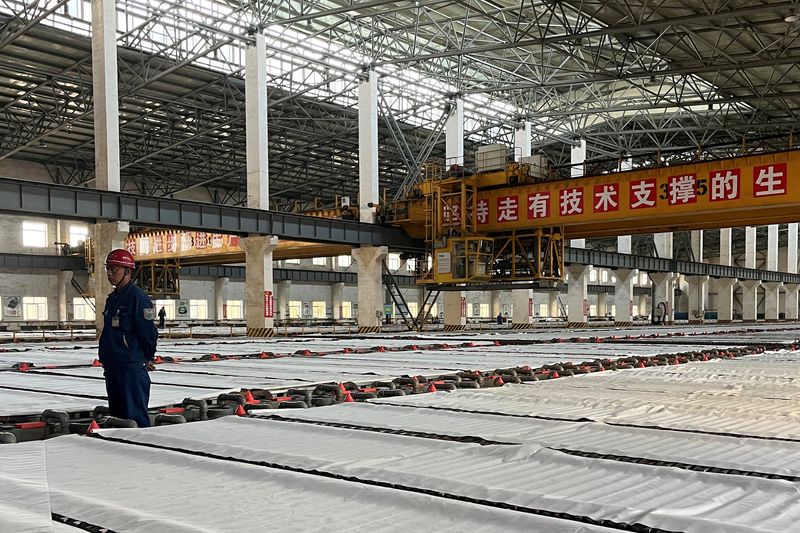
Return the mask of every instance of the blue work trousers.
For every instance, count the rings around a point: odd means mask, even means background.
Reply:
[[[148,406],[151,382],[146,367],[142,366],[130,366],[118,368],[106,368],[104,371],[110,414],[116,417],[134,420],[139,427],[147,427],[151,425],[147,410]]]

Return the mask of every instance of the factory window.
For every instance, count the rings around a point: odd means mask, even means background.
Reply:
[[[190,318],[193,319],[204,320],[208,318],[208,304],[207,300],[199,299],[191,299],[190,302]]]
[[[648,281],[648,273],[646,272],[641,272],[639,275],[639,285],[643,285],[641,286],[647,285]]]
[[[606,283],[608,282],[608,271],[604,269],[603,269],[600,274],[601,274],[601,282]]]
[[[88,302],[82,297],[73,297],[73,316],[74,320],[84,320],[91,321],[95,320],[95,312],[93,307],[94,303],[94,299],[90,298]]]
[[[23,297],[22,304],[23,302],[23,320],[48,320],[47,301],[47,297]]]
[[[342,255],[337,257],[337,263],[338,267],[342,268],[346,268],[350,267],[352,261],[352,257],[348,255]]]
[[[340,305],[341,307],[341,319],[352,319],[352,303],[349,301],[342,301]]]
[[[393,271],[399,269],[400,263],[400,258],[399,254],[388,254],[387,263],[388,268]]]
[[[312,264],[316,266],[326,266],[327,261],[325,260],[328,258],[322,257],[314,257],[312,260]]]
[[[549,309],[548,308],[548,304],[538,304],[538,311],[537,316],[539,316],[543,317],[548,316]]]
[[[487,303],[481,303],[479,309],[479,314],[480,318],[489,318],[490,316],[490,305]]]
[[[597,269],[591,268],[593,269],[590,269],[589,277],[589,281],[592,282],[597,282],[598,277],[597,273]]]
[[[227,300],[225,305],[226,315],[227,319],[239,320],[243,319],[243,300]]]
[[[408,309],[410,314],[415,317],[418,315],[419,310],[419,306],[417,302],[408,302]]]
[[[298,265],[300,264],[300,260],[298,259],[287,259],[283,262],[287,265]]]
[[[312,318],[319,319],[323,319],[327,317],[327,313],[326,311],[327,307],[327,303],[324,301],[312,301]]]
[[[163,306],[166,314],[166,320],[175,320],[175,300],[165,299],[163,300],[156,300],[154,303],[155,312],[155,316],[158,317],[158,313]]]
[[[301,318],[302,302],[294,300],[288,302],[288,310],[289,314],[288,318],[293,319],[297,319]]]
[[[408,271],[414,273],[416,270],[416,259],[414,258],[409,258],[406,263]]]
[[[38,247],[42,248],[47,247],[47,223],[24,221],[22,225],[23,237],[23,246],[32,247]]]
[[[69,243],[71,247],[76,247],[80,242],[85,242],[88,236],[88,229],[86,226],[78,225],[70,225],[69,232]]]

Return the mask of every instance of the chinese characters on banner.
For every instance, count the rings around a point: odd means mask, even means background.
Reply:
[[[164,254],[177,254],[187,252],[226,252],[239,251],[239,245],[240,237],[216,233],[198,232],[183,232],[170,231],[148,234],[130,235],[126,241],[126,248],[130,253],[144,257],[151,255],[156,256]]]
[[[488,224],[492,221],[498,224],[511,224],[526,220],[538,220],[552,218],[555,211],[561,217],[594,213],[607,213],[619,211],[623,207],[633,210],[696,204],[702,197],[711,202],[737,200],[742,198],[742,187],[743,171],[740,167],[710,171],[706,176],[691,172],[670,176],[661,184],[657,177],[636,179],[629,182],[597,184],[592,186],[570,187],[560,189],[557,193],[548,191],[529,192],[522,195],[498,195],[490,205],[490,198],[478,198],[476,202],[476,221],[478,225]],[[753,167],[752,198],[761,198],[787,194],[788,188],[787,162]]]
[[[264,318],[273,318],[274,314],[274,300],[273,296],[272,291],[264,291]]]

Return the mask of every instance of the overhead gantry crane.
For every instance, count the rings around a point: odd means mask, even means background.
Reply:
[[[551,181],[533,176],[527,163],[505,162],[496,169],[470,173],[458,166],[425,165],[421,179],[406,199],[383,205],[382,215],[385,222],[402,228],[411,236],[425,240],[426,256],[417,261],[419,283],[441,285],[525,281],[550,287],[564,278],[564,243],[570,239],[792,222],[800,220],[800,149],[710,161],[612,173],[597,176]]]

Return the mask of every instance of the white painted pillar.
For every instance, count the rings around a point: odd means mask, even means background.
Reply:
[[[125,248],[125,241],[129,232],[129,222],[101,222],[94,225],[92,239],[94,250],[94,260],[92,276],[90,283],[89,291],[92,292],[92,283],[95,296],[95,305],[96,311],[95,322],[98,339],[103,327],[103,314],[106,298],[114,288],[108,282],[105,270],[105,258],[111,250]]]
[[[703,322],[707,305],[707,287],[710,276],[687,276],[686,280],[688,284],[688,298],[689,302],[688,319],[690,322]]]
[[[732,228],[721,228],[719,238],[720,246],[720,251],[719,264],[728,266],[732,265]]]
[[[522,158],[526,158],[531,156],[531,145],[532,141],[531,134],[531,122],[524,121],[515,128],[514,137],[514,142],[515,154]]]
[[[621,324],[630,323],[633,319],[632,312],[633,290],[633,278],[638,274],[638,270],[632,269],[618,269],[613,272],[616,278],[614,299],[615,303],[615,322]],[[641,310],[639,314],[644,314]]]
[[[490,291],[491,303],[490,312],[493,319],[501,312],[501,297],[502,291],[498,290]]]
[[[371,203],[376,207],[380,200],[378,174],[379,167],[378,154],[378,102],[377,73],[371,69],[367,75],[366,79],[362,79],[359,83],[358,109],[359,113],[359,197],[360,222],[375,223],[376,208],[367,205]]]
[[[464,329],[466,324],[466,299],[465,292],[461,291],[443,291],[440,297],[443,298],[443,309],[445,329]]]
[[[275,284],[276,292],[276,312],[275,317],[276,319],[285,320],[289,319],[289,305],[291,285],[291,280],[283,280]]]
[[[384,294],[382,282],[382,263],[388,252],[388,247],[361,246],[360,248],[352,248],[351,255],[358,265],[358,323],[360,329],[365,328],[379,328],[384,314],[383,308],[384,300]]]
[[[463,99],[459,98],[452,101],[453,109],[446,122],[446,163],[448,167],[453,164],[464,165],[464,103]]]
[[[529,324],[533,323],[533,318],[535,314],[535,304],[533,291],[530,289],[517,289],[512,291],[512,320],[513,324]]]
[[[768,321],[778,321],[780,310],[779,300],[780,290],[783,286],[783,282],[771,282],[762,284],[765,292],[764,307],[764,318]],[[778,235],[779,225],[772,224],[767,227],[768,234],[767,253],[766,270],[773,271],[778,271]]]
[[[227,319],[226,312],[227,309],[226,304],[228,297],[229,281],[230,281],[228,277],[220,277],[215,280],[214,285],[215,317],[216,321],[219,322]]]
[[[779,299],[780,290],[783,286],[783,282],[764,282],[762,285],[765,291],[764,310],[764,319],[767,321],[778,321],[780,312]]]
[[[93,108],[95,144],[95,187],[100,190],[120,191],[119,117],[118,102],[117,58],[116,28],[117,22],[116,0],[92,0],[92,58]],[[96,313],[101,319],[103,314]]]
[[[787,226],[787,245],[785,261],[785,266],[781,269],[786,272],[794,274],[798,273],[798,223],[789,223]],[[784,302],[784,318],[787,320],[798,320],[798,289],[800,285],[796,284],[784,284],[785,295]]]
[[[453,101],[453,111],[446,121],[446,166],[449,167],[454,164],[464,165],[464,101],[460,98]],[[466,293],[462,291],[443,291],[442,296],[444,323],[446,329],[463,329],[466,324]]]
[[[647,302],[648,299],[646,294],[640,294],[638,298],[638,314],[641,316],[650,316],[650,310],[648,309]]]
[[[755,321],[757,318],[758,294],[758,288],[762,282],[758,280],[748,280],[739,282],[742,292],[742,318],[746,321]],[[748,226],[745,230],[745,268],[756,269],[756,244],[757,240],[756,233],[756,227]]]
[[[656,252],[659,258],[666,258],[671,259],[674,257],[673,252],[673,235],[670,231],[665,233],[658,233],[654,234],[654,241]]]
[[[68,300],[67,295],[73,276],[73,271],[61,271],[58,275],[58,285],[57,289],[58,307],[58,320],[61,325],[69,321],[68,310]]]
[[[617,241],[617,253],[631,254],[632,248],[632,235],[621,235],[623,236],[618,236]]]
[[[240,246],[245,252],[245,317],[248,337],[258,337],[271,336],[274,325],[274,318],[273,269],[272,254],[278,243],[278,238],[273,236],[254,236],[241,239]]]
[[[578,145],[571,146],[571,167],[570,172],[572,178],[581,177],[584,175],[585,167],[586,151],[587,147],[585,139],[581,139]],[[570,242],[570,246],[574,248],[586,248],[586,239],[572,239]]]
[[[331,298],[332,316],[334,320],[342,320],[342,307],[344,284],[343,282],[332,283],[331,290]]]
[[[608,315],[607,308],[607,293],[597,293],[597,303],[596,308],[598,317],[605,317]]]
[[[548,314],[550,318],[561,318],[561,312],[559,304],[559,300],[560,292],[556,291],[552,291],[548,293]]]
[[[694,257],[694,261],[703,263],[704,246],[703,239],[703,230],[697,230],[690,233],[691,239],[691,245],[692,253]]]
[[[255,42],[247,46],[245,57],[245,94],[246,116],[246,153],[247,175],[247,206],[251,208],[269,210],[268,140],[268,131],[267,116],[268,112],[267,91],[267,80],[266,37],[261,34],[254,34]]]
[[[588,321],[588,283],[589,273],[592,267],[589,265],[572,265],[567,267],[569,274],[567,316],[568,323],[579,324],[586,324]]]
[[[784,284],[785,296],[784,303],[785,301],[784,314],[786,320],[798,320],[798,290],[800,289],[800,285],[796,284],[790,284]]]
[[[733,289],[739,280],[727,278],[716,279],[717,291],[717,318],[719,323],[727,323],[732,321],[733,317]]]
[[[666,272],[656,272],[650,274],[654,284],[654,300],[652,303],[653,314],[662,302],[667,311],[664,317],[664,323],[670,323],[674,322],[674,283],[677,278],[676,273]],[[671,244],[672,233],[661,235],[669,235]]]

